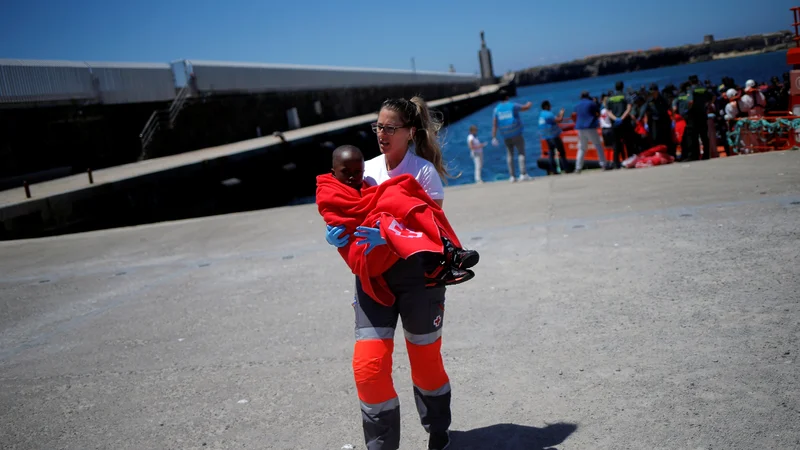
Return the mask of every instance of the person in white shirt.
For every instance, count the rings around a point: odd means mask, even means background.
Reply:
[[[609,96],[606,94],[601,95],[601,102],[599,121],[600,126],[602,131],[603,143],[605,147],[612,147],[614,142],[613,125],[611,120],[608,114],[608,110],[606,107],[606,98]]]
[[[745,93],[741,98],[742,110],[743,113],[747,113],[751,117],[760,117],[764,115],[766,104],[766,99],[764,95],[756,86],[755,80],[749,80],[746,82]]]
[[[353,304],[356,317],[353,365],[357,393],[361,404],[362,422],[367,449],[395,450],[400,446],[400,405],[392,380],[392,358],[395,327],[401,317],[410,362],[415,401],[422,424],[429,435],[428,450],[442,450],[450,445],[448,430],[451,423],[451,399],[450,382],[443,365],[441,350],[445,295],[445,286],[426,287],[425,274],[432,264],[426,257],[419,254],[407,259],[401,259],[382,275],[396,299],[392,306],[382,305],[364,293],[360,281],[356,277],[356,295]],[[410,99],[390,99],[383,103],[372,129],[376,133],[381,155],[364,162],[364,183],[372,186],[380,184],[397,175],[411,174],[435,202],[441,206],[444,198],[443,179],[449,176],[443,160],[438,138],[441,122],[432,117],[423,99],[416,97]],[[372,247],[386,244],[378,228],[357,227],[356,237],[364,239]],[[325,240],[339,248],[347,244],[348,236],[340,236],[343,229],[330,226]]]
[[[483,149],[488,143],[481,143],[477,137],[478,129],[476,125],[471,125],[469,130],[470,132],[467,139],[468,146],[470,150],[470,154],[474,162],[475,170],[475,183],[483,183],[481,174],[483,162]]]
[[[731,88],[726,92],[726,96],[729,101],[728,102],[725,107],[725,114],[724,119],[727,121],[732,121],[739,117],[740,112],[739,110],[737,98],[738,93],[735,89]]]

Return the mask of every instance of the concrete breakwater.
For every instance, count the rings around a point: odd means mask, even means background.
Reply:
[[[705,43],[669,48],[658,48],[592,56],[569,62],[529,68],[516,73],[519,85],[522,86],[564,81],[608,75],[713,60],[715,55],[748,54],[786,49],[792,41],[793,34],[787,31],[771,34],[749,36],[715,41],[712,36],[707,36]]]
[[[331,152],[335,147],[346,143],[359,146],[368,158],[379,154],[376,140],[369,125],[377,116],[372,113],[284,132],[284,140],[270,136],[98,170],[90,174],[78,174],[29,186],[30,199],[23,187],[0,192],[0,240],[46,236],[234,212],[282,206],[303,201],[303,197],[314,196],[315,176],[329,170]],[[500,85],[483,86],[477,91],[428,102],[430,106],[441,113],[446,123],[459,119],[494,102]]]
[[[421,95],[427,99],[439,99],[472,92],[479,87],[479,78],[471,74],[360,68],[179,60],[172,63],[95,63],[72,61],[0,60],[0,169],[0,190],[19,187],[25,182],[35,183],[66,175],[131,163],[136,161],[217,146],[269,135],[275,131],[285,131],[372,113],[385,98]]]

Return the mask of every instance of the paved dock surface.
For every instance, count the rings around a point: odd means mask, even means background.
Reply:
[[[464,242],[482,253],[475,280],[448,289],[444,339],[445,364],[453,383],[453,449],[800,449],[800,152],[779,152],[655,168],[549,177],[528,182],[459,186],[448,190],[444,209]],[[353,341],[353,279],[336,252],[324,242],[324,227],[313,204],[30,241],[0,242],[0,447],[12,449],[319,449],[364,448],[350,363]],[[398,332],[394,377],[403,407],[403,449],[424,449],[427,440],[414,410],[407,356]]]

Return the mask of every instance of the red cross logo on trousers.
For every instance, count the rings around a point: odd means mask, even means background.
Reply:
[[[434,319],[433,323],[435,327],[439,327],[441,325],[442,319],[441,315],[436,315],[438,316]]]

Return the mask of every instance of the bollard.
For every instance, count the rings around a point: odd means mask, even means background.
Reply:
[[[87,172],[89,181],[90,184],[94,184],[93,176],[91,168],[87,168]]]
[[[31,198],[30,188],[28,183],[26,179],[24,182],[24,188],[26,196],[26,198]]]

